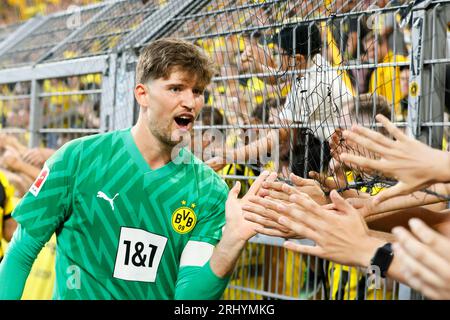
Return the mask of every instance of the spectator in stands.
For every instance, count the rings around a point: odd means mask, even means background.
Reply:
[[[249,97],[243,84],[238,80],[239,73],[236,65],[225,65],[221,67],[221,75],[228,78],[225,80],[218,81],[214,83],[213,97],[214,107],[222,111],[227,118],[230,124],[241,125],[249,124],[249,116],[251,113],[249,101]]]
[[[54,152],[54,150],[46,148],[37,148],[29,149],[20,143],[18,139],[11,135],[1,135],[0,138],[1,151],[0,162],[0,166],[12,185],[14,186],[18,197],[22,197],[26,192],[37,177],[43,164]]]
[[[399,67],[400,73],[400,83],[401,101],[400,103],[401,107],[401,111],[403,118],[403,119],[407,119],[408,107],[409,86],[410,70],[408,65],[404,65]]]
[[[279,40],[283,62],[280,68],[285,71],[296,71],[296,75],[292,80],[292,87],[284,107],[278,112],[282,129],[287,129],[293,123],[305,123],[317,136],[323,140],[328,138],[334,130],[337,115],[341,112],[342,104],[352,98],[352,92],[345,85],[339,73],[332,69],[324,57],[320,54],[322,45],[319,29],[314,25],[310,28],[308,24],[300,24],[296,26],[283,28],[275,38]],[[229,150],[225,153],[236,158],[257,158],[258,145],[266,145],[270,151],[273,138],[279,132],[271,132],[267,138],[248,145],[238,150]],[[273,72],[275,81],[277,77],[273,69],[255,58],[252,51],[248,51],[242,59],[268,72]],[[224,158],[217,158],[207,164],[218,170],[225,163]]]
[[[11,216],[11,214],[14,208],[14,202],[13,198],[15,193],[14,188],[10,183],[4,173],[0,170],[0,263],[3,258],[5,249],[2,245],[3,239],[9,242],[17,226],[17,224]]]
[[[404,120],[401,110],[401,103],[402,97],[400,81],[400,66],[381,66],[383,67],[378,67],[372,72],[369,83],[369,92],[378,94],[384,96],[393,107],[395,118],[398,122]],[[407,61],[407,57],[397,54],[396,56],[389,47],[388,41],[386,36],[378,35],[378,36],[373,33],[369,33],[364,39],[364,43],[366,52],[367,53],[366,58],[369,63],[386,63],[403,62]]]

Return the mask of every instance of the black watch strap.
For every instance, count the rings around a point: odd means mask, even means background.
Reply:
[[[375,254],[371,260],[371,266],[375,266],[379,268],[381,277],[385,278],[387,270],[392,262],[394,256],[392,248],[392,243],[386,243],[386,244],[378,248]]]

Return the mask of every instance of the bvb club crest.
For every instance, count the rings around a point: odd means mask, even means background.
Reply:
[[[172,217],[172,226],[175,231],[181,234],[189,233],[195,227],[197,220],[196,213],[195,215],[194,208],[197,206],[193,202],[190,206],[187,206],[187,202],[184,200],[181,202],[182,206],[178,208],[173,212]]]

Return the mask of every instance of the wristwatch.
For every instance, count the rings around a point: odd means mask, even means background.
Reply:
[[[392,262],[394,256],[392,248],[392,243],[386,243],[386,244],[378,248],[375,254],[371,260],[371,267],[375,266],[379,268],[381,277],[385,278],[387,270]]]

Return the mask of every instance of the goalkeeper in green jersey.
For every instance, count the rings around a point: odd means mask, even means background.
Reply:
[[[275,178],[266,172],[260,176],[243,199],[236,199],[240,189],[239,182],[230,192],[220,177],[185,148],[178,148],[181,139],[192,130],[194,121],[204,103],[203,93],[213,74],[212,66],[208,58],[194,45],[181,40],[165,39],[155,41],[143,50],[137,64],[135,96],[141,108],[137,124],[131,128],[74,140],[66,144],[46,162],[39,176],[12,214],[19,225],[0,268],[0,299],[19,299],[34,259],[55,231],[57,237],[55,299],[220,299],[246,241],[256,233],[254,224],[243,219],[241,207],[248,197],[256,194],[263,180]]]

